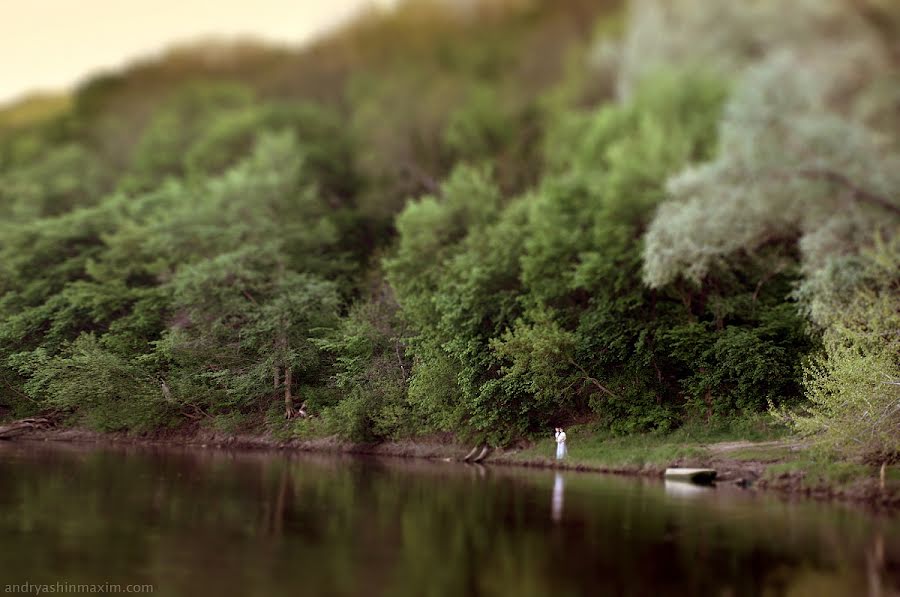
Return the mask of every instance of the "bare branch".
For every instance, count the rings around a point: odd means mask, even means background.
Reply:
[[[603,385],[600,381],[593,377],[588,374],[586,370],[577,363],[571,358],[568,358],[569,363],[579,369],[583,375],[585,380],[588,381],[597,387],[602,391],[615,399],[619,397]]]

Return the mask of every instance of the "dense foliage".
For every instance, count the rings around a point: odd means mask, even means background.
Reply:
[[[448,431],[501,444],[556,424],[588,420],[620,433],[677,427],[689,421],[745,416],[771,409],[832,449],[880,459],[898,453],[897,236],[900,219],[899,59],[891,41],[900,29],[900,13],[878,0],[781,3],[679,2],[488,1],[459,5],[433,0],[408,0],[391,12],[374,12],[301,52],[246,45],[187,48],[87,84],[48,119],[0,119],[0,416],[52,410],[99,429],[140,431],[197,424],[228,432],[252,426],[304,436],[333,433],[360,441]]]

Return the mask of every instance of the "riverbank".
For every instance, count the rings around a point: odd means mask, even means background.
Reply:
[[[830,461],[815,455],[803,444],[787,439],[764,441],[737,440],[689,443],[681,440],[670,441],[667,437],[639,436],[630,438],[600,439],[585,447],[570,449],[567,462],[556,463],[549,454],[553,448],[538,447],[494,458],[493,462],[532,466],[542,466],[607,473],[662,477],[667,467],[712,468],[718,472],[716,484],[735,486],[751,491],[764,491],[790,498],[803,498],[852,502],[878,509],[900,511],[900,466],[886,466],[883,484],[880,467],[848,462]]]
[[[802,498],[851,502],[880,510],[900,511],[900,466],[886,466],[882,481],[880,467],[846,462],[827,461],[816,457],[802,444],[787,438],[758,440],[712,438],[694,439],[684,434],[640,434],[623,437],[611,437],[575,430],[570,436],[569,457],[563,461],[555,461],[553,441],[523,442],[515,448],[493,450],[480,465],[518,466],[661,478],[667,467],[708,467],[718,471],[717,484],[773,493],[789,499]],[[284,439],[269,435],[224,434],[207,430],[175,430],[142,436],[119,433],[100,433],[78,428],[56,428],[34,431],[15,441],[54,441],[137,445],[168,445],[245,450],[288,450],[353,454],[386,457],[462,461],[472,447],[459,443],[452,434],[435,435],[411,440],[364,444],[346,442],[333,437],[306,439]]]

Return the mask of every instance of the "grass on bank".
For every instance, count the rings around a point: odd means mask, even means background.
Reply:
[[[617,437],[586,424],[567,429],[568,465],[615,469],[663,468],[674,465],[705,465],[713,461],[732,461],[737,468],[743,463],[758,463],[764,466],[762,479],[774,485],[789,481],[799,489],[825,488],[851,491],[880,486],[880,466],[837,460],[811,450],[805,445],[795,441],[786,429],[761,419],[687,426],[670,433],[648,433]],[[554,438],[550,435],[545,438],[534,438],[535,442],[531,447],[515,453],[512,457],[517,460],[554,460],[556,448]],[[885,491],[892,495],[900,494],[900,465],[885,467]],[[745,443],[749,445],[723,448],[722,443]]]
[[[574,425],[566,429],[568,453],[567,464],[612,469],[659,469],[674,465],[705,465],[713,461],[732,461],[737,468],[743,463],[759,463],[765,466],[762,479],[777,485],[780,479],[789,478],[807,488],[828,487],[835,489],[851,489],[856,485],[877,483],[881,469],[877,466],[834,460],[816,453],[794,439],[786,428],[776,424],[766,415],[751,417],[689,424],[671,432],[643,433],[617,437],[594,423]],[[551,429],[546,435],[532,437],[528,448],[504,453],[505,458],[520,461],[551,461],[555,459],[556,444]],[[272,419],[269,426],[278,428],[283,438],[316,439],[333,435],[327,425],[317,418],[293,424]],[[886,488],[893,493],[900,492],[900,466],[886,467]],[[737,445],[722,449],[725,443]]]
[[[669,437],[646,434],[618,437],[608,437],[593,435],[585,436],[567,432],[569,439],[567,461],[571,464],[580,464],[614,468],[642,468],[648,466],[663,466],[674,461],[702,459],[707,455],[707,451],[700,446],[674,442]],[[555,443],[552,437],[514,455],[515,459],[530,460],[543,458],[551,460],[555,457]]]
[[[809,488],[826,487],[838,489],[852,489],[861,483],[880,480],[880,466],[832,460],[803,451],[790,460],[771,464],[766,469],[762,479],[774,482],[781,478],[794,477],[802,477],[802,485]],[[885,466],[885,489],[892,493],[900,492],[900,465]]]
[[[784,439],[788,433],[785,428],[775,425],[764,416],[744,419],[719,421],[690,424],[668,433],[646,433],[623,436],[616,436],[591,424],[573,426],[567,429],[568,461],[572,464],[580,464],[614,468],[662,467],[678,462],[700,462],[713,456],[709,446],[721,442],[762,442]],[[556,444],[551,432],[546,438],[534,438],[534,445],[515,454],[513,458],[525,460],[555,457]]]

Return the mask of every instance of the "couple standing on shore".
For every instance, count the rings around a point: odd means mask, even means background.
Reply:
[[[566,434],[561,427],[555,427],[555,437],[557,445],[557,449],[556,458],[559,460],[563,459],[567,454],[566,441]]]

